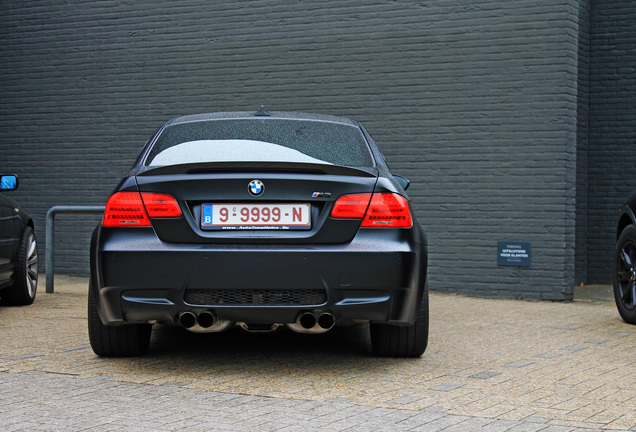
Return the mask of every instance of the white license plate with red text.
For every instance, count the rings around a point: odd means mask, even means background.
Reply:
[[[277,204],[215,203],[202,205],[202,213],[201,224],[202,228],[229,229],[309,229],[311,225],[310,204]]]

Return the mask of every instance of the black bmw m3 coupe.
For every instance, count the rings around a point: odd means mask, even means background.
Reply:
[[[89,337],[94,353],[103,356],[135,356],[147,352],[153,323],[181,326],[195,332],[217,332],[238,326],[247,331],[273,331],[281,327],[308,334],[324,333],[336,326],[369,322],[373,352],[379,356],[418,357],[426,350],[428,335],[427,247],[425,234],[415,218],[405,191],[409,182],[403,177],[392,175],[376,143],[359,123],[345,118],[303,113],[267,112],[263,109],[258,112],[234,112],[192,115],[174,119],[165,124],[145,146],[130,171],[108,199],[102,223],[94,231],[91,243],[91,278],[89,290]]]

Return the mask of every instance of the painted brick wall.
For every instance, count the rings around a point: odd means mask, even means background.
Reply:
[[[616,227],[618,211],[632,191],[636,190],[636,1],[596,0],[591,3],[590,58],[589,150],[588,159],[589,182],[588,197],[588,283],[612,283],[612,258],[616,240]]]
[[[256,110],[262,103],[269,109],[321,112],[357,118],[369,129],[383,149],[394,171],[411,178],[415,211],[428,232],[430,247],[430,285],[433,289],[485,295],[562,299],[571,297],[574,274],[579,4],[576,0],[522,0],[510,2],[476,0],[323,2],[268,0],[225,2],[196,0],[139,2],[69,0],[71,1],[8,2],[0,18],[0,170],[22,175],[21,187],[14,195],[34,215],[43,254],[45,210],[54,205],[102,205],[145,141],[167,119],[182,114],[226,110]],[[59,216],[57,234],[56,272],[87,274],[87,248],[96,217]],[[532,267],[496,267],[498,240],[532,241]]]

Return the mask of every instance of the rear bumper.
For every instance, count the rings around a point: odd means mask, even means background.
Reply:
[[[315,313],[332,312],[338,322],[358,321],[387,322],[402,325],[414,324],[422,294],[425,289],[427,257],[425,237],[418,227],[408,230],[361,230],[351,243],[344,245],[228,245],[172,244],[161,242],[150,228],[122,229],[105,229],[98,227],[94,232],[91,244],[91,282],[102,323],[109,325],[149,322],[175,324],[180,313],[187,311],[197,313],[206,310],[225,320],[258,324],[294,323],[301,312],[310,311]],[[306,295],[279,302],[280,293],[324,293],[322,297]],[[218,292],[230,294],[233,300],[219,300]]]

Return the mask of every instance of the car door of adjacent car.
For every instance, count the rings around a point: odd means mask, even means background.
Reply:
[[[16,246],[19,240],[19,219],[17,215],[13,201],[0,194],[0,288],[9,283],[14,271],[14,264],[12,261]]]

